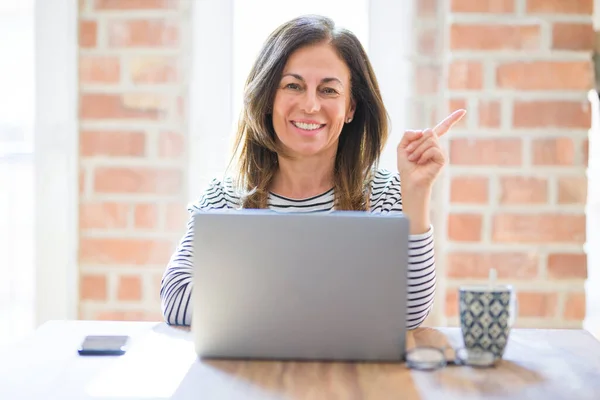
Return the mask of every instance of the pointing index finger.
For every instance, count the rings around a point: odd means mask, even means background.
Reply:
[[[458,109],[452,113],[433,128],[434,133],[439,137],[440,137],[449,131],[451,127],[459,121],[466,114],[466,110],[462,109]]]

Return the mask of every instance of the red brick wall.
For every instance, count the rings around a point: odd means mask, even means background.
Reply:
[[[579,326],[585,315],[584,285],[587,268],[583,247],[586,237],[585,203],[586,199],[587,131],[592,123],[587,95],[594,82],[591,54],[593,45],[592,0],[510,0],[502,1],[452,0],[446,27],[447,78],[444,90],[450,108],[466,106],[470,113],[463,125],[450,134],[449,141],[449,183],[445,262],[446,294],[445,312],[448,323],[455,324],[457,319],[456,288],[463,283],[483,281],[491,267],[497,268],[499,280],[516,284],[519,293],[521,326]]]
[[[80,53],[79,57],[80,105],[80,241],[79,245],[80,279],[80,317],[88,319],[160,319],[159,291],[160,277],[176,242],[185,228],[186,176],[184,103],[186,94],[184,61],[185,47],[189,39],[188,27],[189,2],[172,0],[81,0],[80,5]]]
[[[456,289],[460,284],[484,281],[491,266],[497,269],[500,281],[515,283],[519,291],[521,326],[579,326],[585,314],[584,282],[588,263],[581,247],[585,240],[587,130],[590,125],[590,111],[586,96],[593,83],[591,53],[593,45],[592,0],[415,0],[414,92],[409,102],[410,114],[409,126],[429,126],[457,107],[466,107],[469,115],[445,138],[450,162],[435,188],[435,216],[440,284],[435,308],[428,325],[456,324]],[[138,319],[161,318],[158,297],[159,280],[174,245],[185,229],[185,201],[199,194],[186,192],[185,114],[190,2],[181,0],[81,0],[80,5],[80,116],[81,162],[80,251],[81,291],[80,314],[82,318]]]

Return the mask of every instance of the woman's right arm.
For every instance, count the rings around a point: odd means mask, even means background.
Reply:
[[[217,180],[213,180],[200,199],[189,207],[190,217],[187,224],[187,230],[170,259],[162,278],[160,291],[161,307],[164,319],[168,324],[190,326],[192,315],[192,305],[194,238],[194,211],[227,208],[228,202],[223,189],[223,185]]]
[[[160,293],[162,313],[165,321],[171,325],[183,325],[187,326],[191,325],[192,305],[191,301],[192,297],[193,255],[193,242],[194,238],[193,223],[193,217],[190,217],[187,226],[187,230],[184,236],[179,243],[175,252],[172,256],[162,277]]]

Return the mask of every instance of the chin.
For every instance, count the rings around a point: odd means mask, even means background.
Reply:
[[[292,146],[294,147],[289,147],[290,153],[295,156],[306,157],[316,156],[317,155],[321,153],[325,150],[322,146]]]

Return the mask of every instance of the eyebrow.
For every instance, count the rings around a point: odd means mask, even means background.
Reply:
[[[321,80],[321,84],[322,83],[336,82],[343,86],[343,84],[338,78],[332,77],[326,77]],[[282,78],[287,76],[291,76],[303,82],[305,82],[304,81],[303,77],[297,74],[292,73],[288,73],[283,75]]]

